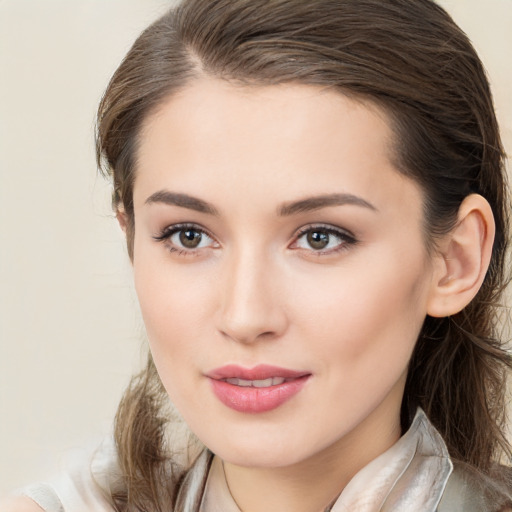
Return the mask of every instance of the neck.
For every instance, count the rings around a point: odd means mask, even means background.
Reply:
[[[277,510],[285,512],[323,512],[329,508],[356,473],[374,459],[391,447],[401,436],[399,411],[394,415],[379,415],[377,409],[350,433],[327,448],[302,461],[287,466],[266,468],[243,467],[224,462],[224,469],[228,486],[233,498],[242,512],[268,512],[268,510]]]

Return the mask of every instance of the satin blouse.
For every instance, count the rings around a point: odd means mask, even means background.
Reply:
[[[331,508],[331,512],[496,512],[475,489],[463,471],[454,468],[443,440],[421,409],[418,409],[410,428],[393,446],[359,471],[347,485]],[[114,512],[106,497],[119,483],[120,477],[116,462],[116,454],[113,443],[106,443],[96,452],[91,462],[48,483],[34,485],[23,489],[22,493],[35,501],[47,512]],[[192,465],[179,494],[180,509],[189,512],[241,512],[231,495],[225,476],[221,459],[204,449]]]

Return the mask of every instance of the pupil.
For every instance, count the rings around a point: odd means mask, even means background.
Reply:
[[[202,236],[198,231],[190,230],[182,230],[179,237],[181,243],[184,247],[191,248],[196,248],[199,244],[201,242]]]
[[[323,249],[328,245],[329,241],[329,234],[325,232],[321,231],[314,231],[307,234],[307,240],[310,246],[315,249]]]

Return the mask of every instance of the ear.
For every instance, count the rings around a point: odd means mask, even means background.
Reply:
[[[127,227],[128,219],[127,221],[127,216],[123,208],[119,206],[116,213],[116,217],[121,228],[125,234],[126,236]]]
[[[481,286],[486,274],[490,262],[495,232],[495,225],[492,210],[487,200],[477,194],[472,194],[464,199],[459,209],[457,224],[443,239],[439,245],[435,263],[434,279],[429,297],[427,312],[431,317],[445,317],[458,313],[474,298]]]

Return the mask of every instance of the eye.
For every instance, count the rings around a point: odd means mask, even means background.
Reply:
[[[333,253],[346,248],[351,245],[355,245],[356,241],[354,236],[343,230],[325,226],[318,226],[305,228],[300,231],[294,244],[293,248],[303,249],[318,253],[318,254]]]
[[[154,237],[155,240],[165,242],[168,247],[172,252],[176,251],[185,252],[192,252],[203,248],[216,246],[215,240],[203,229],[195,225],[186,225],[180,224],[167,227],[158,235]]]
[[[170,238],[170,241],[177,245],[181,245],[185,248],[190,249],[195,249],[200,247],[203,242],[203,246],[207,237],[203,235],[203,233],[195,229],[183,229],[173,234]]]

